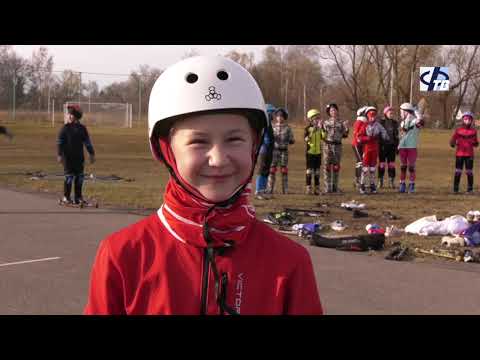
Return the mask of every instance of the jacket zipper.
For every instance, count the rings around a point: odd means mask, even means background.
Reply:
[[[201,306],[201,315],[206,315],[207,313],[207,301],[208,291],[209,275],[209,271],[210,267],[208,255],[208,249],[206,248],[204,249],[203,268],[202,285]]]

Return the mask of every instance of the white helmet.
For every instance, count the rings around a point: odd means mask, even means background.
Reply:
[[[409,111],[411,112],[415,112],[416,109],[415,108],[411,103],[403,103],[400,107],[401,110]]]
[[[202,112],[218,111],[230,109],[244,111],[249,119],[257,122],[262,129],[266,128],[268,121],[264,99],[258,84],[249,72],[239,64],[230,59],[219,56],[196,56],[181,61],[166,69],[156,81],[150,93],[148,115],[148,127],[150,144],[153,155],[160,160],[157,138],[160,132],[169,128],[171,124],[178,116]]]
[[[357,111],[357,116],[365,116],[365,111],[367,108],[367,106],[364,106],[360,108]]]
[[[365,115],[366,114],[370,111],[374,111],[377,112],[377,108],[373,106],[369,106],[367,107],[366,107],[364,111],[365,111]]]

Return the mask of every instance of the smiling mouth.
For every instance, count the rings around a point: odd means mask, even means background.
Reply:
[[[227,175],[204,175],[205,178],[215,181],[223,181],[229,179],[234,174],[229,174]]]

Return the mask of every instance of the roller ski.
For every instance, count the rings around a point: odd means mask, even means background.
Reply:
[[[90,201],[86,201],[82,199],[79,200],[75,202],[65,197],[64,197],[58,201],[59,205],[69,207],[80,208],[84,208],[91,207],[98,208],[99,206],[97,201],[96,200]]]

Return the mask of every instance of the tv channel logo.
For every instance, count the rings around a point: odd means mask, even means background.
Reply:
[[[420,91],[449,91],[449,74],[448,67],[420,67]]]

